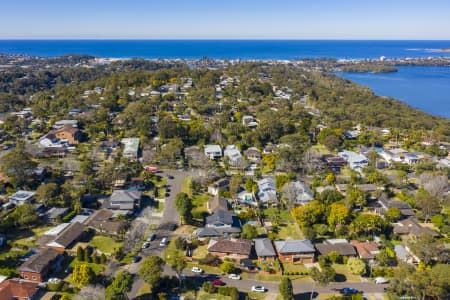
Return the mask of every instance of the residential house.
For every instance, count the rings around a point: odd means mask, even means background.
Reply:
[[[222,147],[221,149],[220,145],[213,145],[209,144],[211,145],[205,145],[204,148],[204,154],[209,158],[212,160],[223,157],[222,156]]]
[[[136,190],[115,190],[110,197],[110,198],[103,203],[103,208],[119,210],[132,211],[140,204],[139,202],[141,198],[141,192]]]
[[[433,236],[437,236],[437,233],[431,229],[426,227],[422,227],[417,221],[417,220],[413,218],[409,218],[400,221],[394,224],[393,230],[394,234],[396,234],[402,236],[408,236],[412,238],[418,238],[425,233],[427,233]]]
[[[252,192],[248,192],[244,190],[245,191],[241,191],[237,196],[237,202],[243,205],[258,207],[258,203],[256,199],[254,194]]]
[[[296,181],[294,182],[290,182],[285,184],[283,188],[283,192],[284,196],[288,198],[289,200],[293,200],[294,205],[304,205],[308,203],[312,200],[314,199],[314,194],[307,184],[304,182],[300,181]]]
[[[249,115],[244,115],[242,118],[242,124],[251,128],[254,128],[258,126],[258,124],[256,120],[253,116]]]
[[[45,245],[49,247],[60,252],[63,252],[71,246],[82,237],[85,231],[86,226],[78,222],[74,222],[69,225],[59,234],[51,241]]]
[[[377,243],[372,241],[361,242],[359,241],[354,240],[350,243],[355,247],[358,254],[359,258],[363,259],[366,261],[373,261],[377,257],[376,256],[380,251],[380,250]]]
[[[272,144],[269,144],[265,146],[263,150],[263,154],[271,154],[275,152],[276,148],[276,146]]]
[[[20,276],[24,279],[35,282],[43,282],[46,278],[51,272],[56,271],[60,268],[62,257],[60,252],[50,248],[39,249],[39,252],[28,258],[19,268]]]
[[[272,177],[267,177],[257,181],[258,189],[258,193],[257,195],[263,207],[267,207],[271,205],[277,205],[278,203],[276,188],[275,183],[275,179]]]
[[[272,243],[272,241],[268,238],[257,238],[259,239],[254,239],[255,251],[259,261],[272,261],[276,259],[277,255]]]
[[[243,158],[238,148],[234,145],[227,145],[224,150],[224,156],[227,160],[231,167],[237,167],[241,165],[243,161]]]
[[[184,155],[185,159],[189,161],[191,160],[195,160],[200,157],[201,157],[202,153],[201,152],[200,147],[196,146],[190,146],[192,147],[188,147],[184,148]]]
[[[195,235],[200,239],[212,237],[217,237],[228,236],[232,234],[237,234],[241,232],[241,224],[239,218],[235,215],[230,214],[228,211],[218,210],[213,212],[211,216],[206,217],[205,222],[205,227],[196,230]]]
[[[230,178],[226,177],[218,180],[209,186],[208,187],[208,193],[212,194],[214,196],[218,195],[220,190],[224,191],[228,191],[229,189]]]
[[[344,150],[344,151],[338,153],[338,157],[339,156],[346,160],[349,166],[352,170],[355,170],[361,172],[364,167],[368,166],[369,162],[367,157],[361,154],[351,151]]]
[[[0,299],[5,300],[31,300],[36,299],[35,297],[39,290],[38,283],[20,279],[14,279],[4,280],[0,285]]]
[[[345,239],[329,239],[327,240],[326,240],[322,243],[315,244],[315,247],[320,255],[327,255],[331,252],[335,251],[335,252],[339,253],[340,256],[352,257],[356,257],[357,254],[355,249],[353,245],[352,245]]]
[[[48,210],[45,214],[46,219],[51,223],[55,223],[53,224],[60,222],[63,216],[64,216],[69,212],[69,208],[64,208],[52,207],[52,208]]]
[[[244,151],[244,155],[246,156],[248,160],[255,162],[257,162],[261,160],[262,156],[260,151],[255,147],[251,147]]]
[[[123,138],[120,143],[124,145],[123,154],[123,156],[129,159],[133,160],[137,160],[138,158],[139,146],[140,142],[139,138]]]
[[[63,127],[50,132],[49,135],[53,134],[58,140],[65,142],[69,145],[75,145],[79,143],[81,137],[81,133],[79,129],[70,125],[64,125]]]
[[[109,235],[116,235],[114,236],[120,235],[125,227],[125,222],[113,220],[114,212],[110,210],[106,209],[101,209],[94,212],[89,218],[86,222],[87,226],[88,226],[98,232]]]
[[[380,208],[375,211],[381,215],[385,215],[386,212],[391,208],[397,208],[400,210],[402,217],[412,217],[416,215],[410,205],[406,202],[399,200],[389,200],[385,194],[383,194],[378,198],[378,202],[380,206]]]
[[[281,241],[275,241],[275,246],[279,260],[283,262],[313,263],[315,254],[315,248],[309,240],[285,240]]]
[[[34,199],[36,192],[32,191],[28,191],[20,190],[15,193],[9,196],[9,202],[15,205],[21,205],[26,203],[30,203],[35,200]]]
[[[342,157],[338,156],[324,155],[322,158],[330,169],[334,172],[334,173],[339,174],[341,170],[341,168],[347,165],[347,160]]]
[[[210,198],[207,203],[207,209],[209,213],[213,213],[213,212],[222,210],[223,211],[228,211],[229,204],[227,199],[223,197],[219,197],[218,195],[215,196]]]
[[[207,249],[210,254],[217,256],[221,258],[242,259],[248,259],[250,255],[252,247],[252,243],[250,240],[240,239],[223,239],[219,240],[215,239],[211,239],[208,244]]]

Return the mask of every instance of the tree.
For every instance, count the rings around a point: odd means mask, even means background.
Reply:
[[[328,224],[332,227],[335,227],[339,225],[343,225],[346,224],[350,214],[348,209],[345,205],[337,203],[332,203],[334,204],[331,204],[327,220]]]
[[[425,222],[429,221],[431,217],[438,214],[441,210],[441,207],[438,198],[431,195],[425,190],[423,189],[419,189],[416,195],[416,204],[419,209],[418,214],[419,217],[424,218]]]
[[[338,260],[340,256],[340,254],[336,251],[333,251],[329,252],[327,256],[330,262],[332,263],[336,263]]]
[[[319,201],[324,204],[329,205],[335,202],[337,202],[343,199],[343,198],[342,194],[337,191],[333,189],[327,189],[321,193],[318,198]]]
[[[11,182],[14,187],[18,187],[27,186],[31,184],[31,175],[33,174],[32,170],[36,168],[37,163],[33,161],[30,154],[25,151],[24,143],[19,142],[15,149],[10,150],[10,152],[3,156],[0,160],[0,165],[1,171],[9,177]]]
[[[438,198],[442,198],[444,194],[447,190],[449,185],[447,176],[439,175],[438,175],[428,172],[421,174],[419,178],[421,184],[426,191],[432,196]]]
[[[133,281],[133,275],[128,272],[124,271],[115,276],[114,281],[106,288],[105,295],[105,299],[108,300],[128,300],[127,293],[131,288]]]
[[[326,176],[326,180],[329,185],[335,185],[336,183],[336,179],[335,174],[331,172],[332,173],[330,173]]]
[[[348,188],[347,195],[346,203],[347,203],[349,208],[351,208],[356,204],[360,206],[364,206],[366,204],[366,200],[365,196],[363,192],[360,188],[351,186],[353,187]]]
[[[181,275],[184,268],[186,268],[187,264],[184,254],[182,250],[178,249],[176,243],[172,240],[164,252],[164,259],[169,266],[175,271],[179,280],[180,285],[181,287],[182,279]]]
[[[156,283],[160,280],[162,272],[164,268],[165,263],[163,259],[157,256],[152,256],[145,258],[142,263],[141,267],[138,273],[140,278],[142,278],[142,279],[153,287]]]
[[[421,235],[415,242],[411,242],[410,247],[412,251],[425,265],[429,265],[436,261],[437,262],[441,262],[445,263],[450,257],[450,253],[445,247],[444,243],[431,235],[430,233],[426,232]]]
[[[398,208],[392,207],[387,210],[385,215],[386,219],[390,222],[394,222],[400,219],[402,215],[401,212],[402,211]]]
[[[279,291],[283,299],[284,300],[289,300],[293,299],[294,296],[292,283],[289,277],[282,277],[279,286]]]
[[[247,239],[251,240],[257,237],[258,235],[256,228],[253,225],[249,224],[244,224],[242,228],[241,236],[243,239]]]
[[[238,175],[233,175],[230,180],[229,187],[230,192],[232,196],[232,197],[236,198],[238,193],[240,189],[240,185],[242,184],[242,176]]]
[[[107,259],[105,254],[103,252],[100,257],[100,264],[104,264],[103,265],[106,263]]]
[[[178,193],[175,199],[175,206],[180,215],[184,221],[188,224],[192,222],[192,211],[193,207],[192,205],[192,201],[189,196],[185,193]]]
[[[336,273],[334,269],[332,267],[328,266],[323,266],[325,267],[321,267],[322,271],[315,267],[311,268],[310,272],[312,279],[321,285],[326,285],[333,281],[335,279]]]
[[[314,200],[303,206],[294,207],[292,210],[294,218],[296,219],[303,231],[306,228],[311,227],[313,224],[320,223],[325,211],[325,206],[319,202]]]
[[[85,264],[79,264],[74,267],[72,275],[72,281],[79,286],[84,286],[90,283],[94,279],[95,275],[89,265]]]
[[[246,180],[245,187],[246,191],[249,192],[253,192],[254,190],[256,185],[257,185],[255,181],[251,178],[249,178]]]
[[[89,249],[87,246],[85,249],[84,247],[83,256],[83,261],[85,261],[89,263],[92,262],[92,258],[91,258]]]
[[[347,266],[352,274],[357,275],[364,275],[366,272],[366,265],[364,261],[358,258],[352,257],[350,258],[349,258],[347,262]]]
[[[40,202],[46,206],[51,205],[55,205],[57,202],[59,193],[58,188],[58,186],[54,183],[43,183],[37,188],[36,193],[36,200]]]
[[[77,249],[77,260],[80,262],[84,261],[84,252],[82,247],[80,246],[78,246]]]
[[[385,221],[382,217],[377,215],[371,214],[360,214],[350,223],[350,228],[353,234],[357,236],[361,234],[379,234],[388,232],[389,225]]]
[[[232,263],[228,262],[223,262],[220,266],[220,270],[225,273],[228,274],[234,273],[236,270],[236,269]]]
[[[12,215],[14,219],[16,224],[21,227],[28,227],[28,228],[37,223],[38,219],[38,217],[36,213],[34,205],[30,203],[26,203],[21,205],[17,206],[13,214]]]

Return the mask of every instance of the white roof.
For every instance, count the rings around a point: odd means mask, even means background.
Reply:
[[[89,217],[90,216],[82,215],[78,215],[74,217],[70,222],[71,223],[79,222],[79,223],[83,224]]]
[[[220,146],[221,145],[206,145],[204,146],[205,152],[221,152],[222,150]]]
[[[62,223],[58,225],[57,226],[52,228],[44,233],[44,235],[55,236],[62,232],[64,229],[70,225],[70,223]]]

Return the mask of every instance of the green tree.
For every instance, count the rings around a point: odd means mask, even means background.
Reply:
[[[386,219],[390,222],[394,222],[400,219],[402,215],[401,212],[402,211],[398,208],[392,207],[387,210],[385,215]]]
[[[334,281],[336,274],[335,270],[332,267],[328,266],[323,266],[325,267],[321,267],[322,271],[315,267],[313,267],[310,271],[311,276],[313,279],[315,281],[321,285],[326,285],[333,281]]]
[[[328,224],[332,227],[335,227],[339,225],[343,225],[346,224],[349,218],[350,214],[348,209],[345,205],[337,203],[333,203],[330,207],[329,212],[327,219]]]
[[[84,247],[83,256],[83,261],[85,261],[89,263],[92,262],[92,258],[91,258],[89,249],[87,246],[85,249]]]
[[[189,196],[185,193],[178,193],[175,199],[175,206],[180,215],[184,221],[189,225],[192,221],[192,211],[193,207],[192,205],[192,201]]]
[[[342,194],[337,191],[333,189],[327,189],[320,194],[318,198],[319,201],[324,204],[329,205],[335,202],[337,202],[343,199],[343,198]]]
[[[258,235],[256,228],[253,225],[249,224],[244,224],[242,228],[241,236],[243,239],[247,239],[251,240],[257,237]]]
[[[185,259],[184,252],[180,249],[178,249],[176,243],[172,240],[164,252],[164,259],[169,266],[175,271],[179,280],[180,285],[181,287],[182,280],[181,275],[183,270],[186,268],[187,264],[186,257]]]
[[[37,188],[36,193],[36,200],[42,203],[46,206],[50,205],[54,205],[56,204],[58,200],[59,192],[58,186],[54,183],[43,183]]]
[[[364,275],[366,272],[366,265],[364,261],[358,258],[352,257],[350,258],[349,258],[347,262],[347,266],[352,274],[357,275]]]
[[[338,252],[336,251],[333,251],[329,252],[327,256],[330,262],[332,263],[336,263],[338,260],[340,256]]]
[[[38,217],[36,213],[34,205],[30,203],[26,203],[21,205],[17,206],[12,216],[15,221],[16,225],[20,226],[21,227],[28,227],[28,228],[34,225],[38,222]]]
[[[292,283],[289,277],[282,277],[279,286],[279,290],[281,297],[282,295],[283,300],[289,300],[293,299],[294,296]]]
[[[0,159],[0,168],[3,173],[7,175],[10,179],[11,184],[15,187],[19,187],[28,186],[31,184],[31,179],[32,170],[37,167],[37,163],[33,161],[30,154],[26,152],[23,142],[19,142],[15,148],[1,158]]]
[[[79,264],[74,267],[72,274],[72,282],[79,286],[84,286],[90,283],[91,283],[95,276],[95,275],[91,268],[86,264]]]
[[[229,185],[229,189],[232,196],[233,197],[235,198],[237,195],[240,189],[240,187],[242,183],[242,176],[236,174],[231,177]]]
[[[234,273],[236,270],[236,269],[232,263],[228,262],[223,262],[220,266],[220,270],[225,273],[228,274]]]
[[[82,247],[80,246],[78,246],[77,249],[77,260],[80,262],[84,261],[84,252]]]
[[[153,287],[154,287],[156,283],[160,280],[162,272],[164,268],[165,263],[163,259],[157,256],[151,256],[146,258],[145,258],[142,263],[141,267],[138,273],[140,278],[142,278],[142,279]]]
[[[100,264],[104,264],[103,265],[106,263],[107,259],[105,254],[103,252],[100,257]]]
[[[126,300],[128,299],[127,294],[128,291],[130,291],[132,285],[133,279],[133,275],[128,272],[124,271],[116,275],[112,283],[106,288],[105,293],[105,299],[108,300]]]
[[[336,183],[336,179],[335,174],[331,172],[332,173],[330,173],[326,176],[326,180],[329,185],[335,185]]]

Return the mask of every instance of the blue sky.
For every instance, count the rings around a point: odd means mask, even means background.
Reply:
[[[204,0],[173,0],[169,1],[139,0],[2,0],[0,8],[0,38],[146,38],[163,39],[190,38],[209,39],[214,38],[297,39],[450,39],[450,0],[380,0],[376,1],[354,0],[317,0],[313,1],[295,0],[230,0],[226,1]]]

